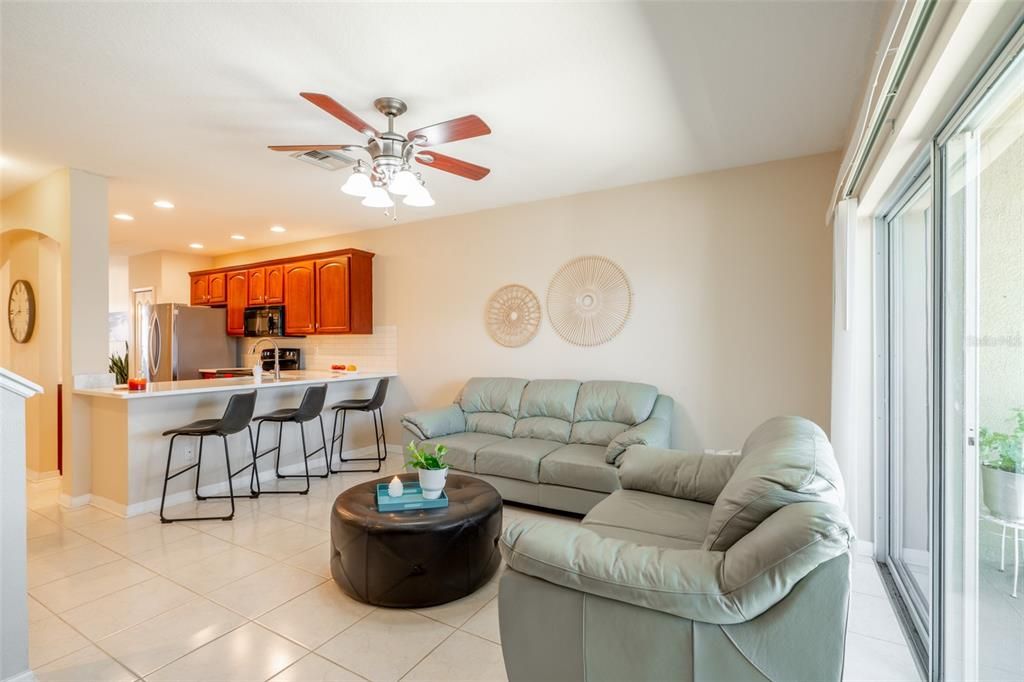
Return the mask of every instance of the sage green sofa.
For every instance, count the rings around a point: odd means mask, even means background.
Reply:
[[[841,680],[850,589],[852,530],[843,509],[843,483],[827,437],[814,423],[795,417],[778,417],[763,424],[750,435],[739,455],[698,455],[647,447],[630,447],[619,472],[623,487],[595,506],[579,525],[540,520],[523,520],[508,526],[499,542],[508,567],[499,584],[499,623],[506,668],[510,680],[679,680],[691,681]]]
[[[444,408],[404,414],[402,424],[419,445],[430,448],[441,443],[448,447],[447,463],[452,469],[470,473],[492,484],[505,500],[583,514],[620,487],[618,470],[627,447],[634,445],[669,447],[673,401],[651,385],[619,381],[529,380],[510,378],[472,378],[465,384],[454,404]]]

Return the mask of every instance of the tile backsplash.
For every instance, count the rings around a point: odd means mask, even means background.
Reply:
[[[305,337],[287,337],[275,339],[282,348],[297,348],[301,350],[303,368],[313,370],[329,370],[333,363],[355,364],[360,370],[372,372],[397,370],[397,326],[375,326],[373,335],[317,335]],[[251,351],[255,339],[244,339],[241,361],[243,366],[250,367],[256,363],[256,356]]]

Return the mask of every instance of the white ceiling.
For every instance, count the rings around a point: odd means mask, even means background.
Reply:
[[[371,108],[374,97],[392,95],[406,99],[410,111],[397,121],[402,132],[469,113],[479,114],[494,130],[491,136],[447,144],[437,150],[494,169],[478,184],[424,167],[423,174],[438,204],[431,209],[400,209],[402,222],[837,149],[843,144],[870,65],[885,6],[875,2],[769,2],[469,4],[2,3],[1,189],[5,196],[53,169],[68,165],[110,177],[110,211],[135,214],[134,223],[111,220],[111,247],[126,253],[159,248],[182,250],[196,240],[215,253],[386,225],[390,219],[338,191],[348,171],[327,172],[266,149],[267,144],[360,143],[360,135],[297,96],[300,91],[326,92],[380,129],[386,120]],[[176,209],[161,212],[151,206],[158,197],[173,200]],[[285,224],[289,232],[278,236],[267,231],[271,224]],[[228,239],[233,232],[247,235],[245,243]]]

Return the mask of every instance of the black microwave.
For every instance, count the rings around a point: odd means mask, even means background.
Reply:
[[[261,307],[247,307],[244,312],[244,336],[249,337],[285,336],[284,322],[285,310],[283,306],[263,306]]]

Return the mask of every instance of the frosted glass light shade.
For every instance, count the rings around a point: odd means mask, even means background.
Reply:
[[[403,204],[414,207],[428,207],[436,205],[428,190],[423,185],[419,185],[417,189],[411,192],[403,199]]]
[[[387,191],[380,187],[373,187],[365,197],[361,203],[363,206],[377,208],[388,208],[394,206],[394,203]]]
[[[393,194],[403,196],[408,194],[414,191],[420,186],[415,175],[411,171],[402,169],[398,172],[391,181],[388,186],[388,191]]]
[[[341,188],[341,191],[349,195],[361,197],[367,196],[373,188],[372,182],[366,174],[360,171],[355,171]]]

